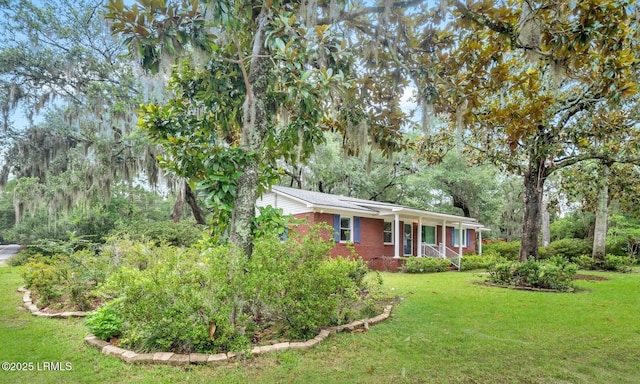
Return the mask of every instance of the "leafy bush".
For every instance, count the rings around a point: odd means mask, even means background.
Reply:
[[[104,340],[108,340],[121,335],[123,324],[123,320],[119,313],[123,310],[118,307],[122,304],[120,300],[114,300],[104,305],[87,317],[86,323],[87,327],[91,330],[92,334]]]
[[[508,260],[517,261],[519,257],[520,243],[519,241],[514,241],[510,242],[499,242],[483,245],[483,251],[490,252],[495,252],[497,255],[497,257],[501,257]]]
[[[38,299],[38,305],[43,306],[47,306],[59,299],[63,294],[62,282],[66,280],[67,272],[64,268],[64,256],[45,257],[41,255],[36,255],[26,264],[22,275],[25,282],[25,287],[31,290]]]
[[[567,238],[551,242],[547,247],[547,251],[550,257],[556,256],[564,258],[570,261],[573,261],[577,259],[582,255],[591,253],[592,246],[590,241],[585,239]]]
[[[26,284],[40,300],[37,304],[47,306],[55,304],[59,307],[72,307],[76,310],[84,311],[90,309],[95,295],[95,289],[105,280],[108,268],[108,260],[103,257],[88,250],[76,251],[70,255],[62,255],[44,256],[38,253],[30,257],[22,274]]]
[[[581,255],[576,259],[574,260],[578,265],[581,269],[592,270],[597,269],[595,261],[592,256],[586,255]]]
[[[177,247],[189,247],[193,245],[202,238],[204,227],[193,223],[183,222],[174,222],[170,220],[164,221],[136,222],[121,226],[110,233],[109,238],[127,238],[133,241],[145,242],[150,241],[158,245],[163,243]]]
[[[481,269],[487,269],[488,267],[496,262],[496,257],[489,255],[465,255],[461,261],[461,266],[460,270],[465,271]]]
[[[116,316],[122,318],[123,322],[121,342],[125,345],[143,351],[163,350],[187,353],[197,350],[212,351],[215,347],[214,342],[209,335],[210,322],[215,313],[230,313],[214,306],[211,298],[216,292],[211,292],[211,282],[208,276],[208,266],[199,260],[194,250],[182,250],[169,247],[159,247],[154,249],[155,257],[144,270],[125,266],[109,278],[102,291],[108,293],[115,292],[122,303],[114,310]]]
[[[622,256],[618,256],[607,254],[604,259],[605,260],[595,262],[595,265],[603,269],[604,270],[620,272],[631,272],[632,268],[636,261],[633,257]]]
[[[255,242],[253,255],[249,260],[239,250],[226,246],[203,243],[190,249],[179,249],[167,246],[146,245],[142,247],[122,240],[104,247],[110,259],[120,265],[119,270],[110,276],[101,290],[105,295],[119,298],[122,304],[117,307],[117,314],[123,321],[120,343],[134,349],[146,351],[165,350],[184,353],[247,350],[251,339],[259,340],[262,333],[268,328],[271,337],[305,338],[315,335],[321,326],[345,323],[361,316],[362,311],[371,311],[371,302],[363,299],[372,286],[365,277],[368,268],[361,260],[329,259],[329,252],[333,244],[325,240],[321,234],[328,229],[314,225],[304,237],[294,233],[285,243],[279,239],[277,231],[266,233]]]
[[[498,261],[489,268],[489,281],[496,284],[535,288],[548,289],[563,291],[569,290],[572,286],[573,277],[577,272],[579,266],[568,262],[565,258],[555,257],[547,261],[536,261],[531,259],[525,262]]]
[[[428,273],[443,272],[448,270],[452,263],[449,260],[445,259],[430,257],[415,257],[413,258],[408,258],[402,268],[402,271],[406,273]]]
[[[593,225],[595,218],[593,214],[574,213],[565,217],[557,219],[557,220],[550,224],[550,232],[551,240],[555,241],[566,238],[578,238],[580,239],[587,238],[589,234],[589,228]]]

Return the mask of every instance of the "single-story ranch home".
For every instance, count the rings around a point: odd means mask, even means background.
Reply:
[[[351,253],[346,244],[352,244],[356,252],[372,269],[396,271],[406,256],[447,258],[457,267],[463,254],[470,253],[482,254],[482,231],[487,229],[475,219],[455,215],[439,213],[393,204],[278,186],[274,186],[256,202],[259,207],[271,206],[304,221],[310,225],[323,222],[333,227],[333,238],[336,244],[332,251],[332,256],[350,257]]]

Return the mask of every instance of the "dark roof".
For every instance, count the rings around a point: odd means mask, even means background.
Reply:
[[[433,212],[420,209],[390,203],[373,201],[344,196],[304,190],[280,186],[273,186],[272,190],[314,206],[338,208],[376,214],[384,211],[388,212],[393,211],[408,213],[414,215],[422,215],[447,219],[453,219],[462,221],[466,224],[482,227],[475,218],[469,218],[456,215]]]

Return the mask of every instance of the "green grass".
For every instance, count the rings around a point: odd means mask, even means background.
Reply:
[[[373,327],[366,333],[334,335],[313,350],[291,351],[213,366],[172,367],[130,365],[85,346],[81,340],[88,332],[82,320],[37,319],[21,309],[21,294],[15,291],[21,283],[18,267],[0,267],[0,361],[51,362],[71,362],[73,370],[65,372],[0,372],[0,383],[128,383],[132,382],[161,383],[196,383],[205,382],[228,383],[508,383],[637,383],[640,374],[640,274],[592,273],[612,278],[606,281],[578,281],[579,293],[545,293],[502,289],[472,284],[483,279],[476,272],[451,272],[425,275],[383,274],[387,288],[403,298],[387,321]]]

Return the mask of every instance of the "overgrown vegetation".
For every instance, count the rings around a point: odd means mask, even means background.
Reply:
[[[530,259],[525,262],[499,261],[489,267],[489,282],[500,285],[531,288],[546,289],[561,291],[567,291],[572,289],[573,276],[578,272],[578,266],[561,257],[554,257],[547,261],[538,261]]]
[[[405,263],[402,267],[402,272],[409,273],[428,273],[443,272],[449,270],[451,264],[449,260],[445,259],[429,257],[422,257],[420,258],[414,257],[410,258],[407,258]]]
[[[139,351],[210,352],[246,350],[250,344],[276,339],[305,339],[315,336],[321,327],[346,323],[382,311],[377,293],[381,282],[365,278],[369,270],[361,260],[329,259],[330,244],[321,235],[327,228],[314,225],[304,237],[293,234],[284,243],[274,234],[262,236],[256,243],[252,257],[247,259],[231,246],[202,243],[197,247],[177,248],[149,243],[144,247],[130,241],[114,245],[102,254],[121,266],[110,276],[100,291],[104,297],[116,300],[97,311],[87,322],[90,329],[107,337],[118,337],[122,345]]]
[[[627,273],[632,271],[633,265],[637,263],[637,261],[634,257],[622,256],[607,254],[603,260],[594,260],[591,256],[585,255],[580,256],[576,261],[582,269],[593,270],[600,270]]]

